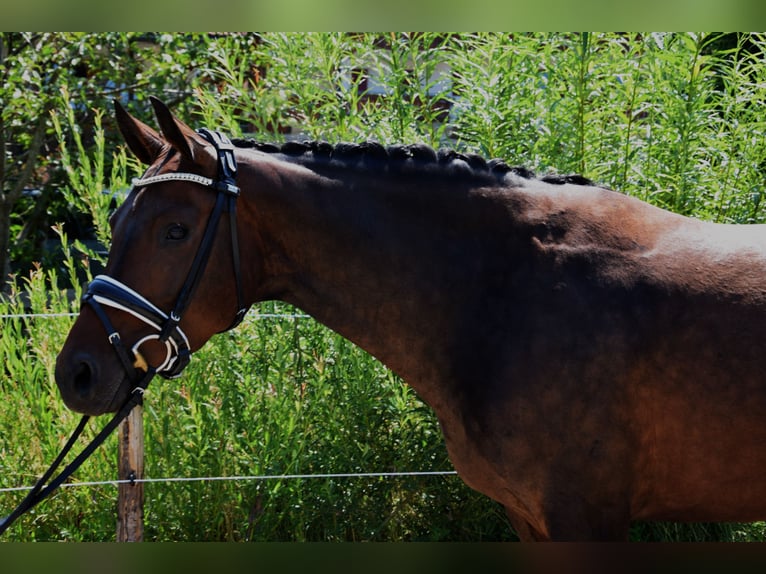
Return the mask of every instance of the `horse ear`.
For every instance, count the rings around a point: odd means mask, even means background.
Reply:
[[[151,164],[159,155],[164,145],[161,137],[156,131],[128,113],[118,100],[114,100],[115,115],[119,129],[128,147],[137,158],[144,164]]]
[[[174,116],[166,105],[156,97],[150,96],[150,100],[154,108],[155,114],[163,135],[167,141],[173,145],[184,156],[193,162],[204,156],[201,153],[209,144],[203,139],[191,128]]]

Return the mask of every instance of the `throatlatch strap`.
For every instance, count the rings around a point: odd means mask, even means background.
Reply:
[[[237,295],[237,311],[235,317],[230,325],[226,330],[233,329],[241,323],[248,309],[244,302],[244,296],[242,288],[240,264],[240,252],[239,248],[236,215],[236,198],[239,194],[239,189],[236,185],[237,166],[234,154],[234,145],[226,136],[218,132],[203,128],[197,131],[203,137],[215,146],[218,156],[218,179],[220,187],[215,188],[221,190],[229,191],[233,188],[237,190],[236,193],[230,193],[227,209],[229,213],[231,235],[232,257]]]
[[[237,223],[235,211],[236,207],[235,198],[230,197],[229,202],[230,224],[232,252],[232,261],[234,270],[237,295],[237,300],[238,310],[234,319],[228,329],[233,329],[242,322],[248,310],[244,302],[244,296],[242,287],[240,265],[240,253],[238,241],[238,236]]]

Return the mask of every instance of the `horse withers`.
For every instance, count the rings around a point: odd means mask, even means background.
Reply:
[[[131,151],[149,167],[111,219],[113,238],[106,270],[88,290],[96,305],[85,303],[56,362],[56,379],[64,400],[71,409],[94,415],[116,410],[129,394],[136,371],[155,369],[173,377],[212,335],[229,327],[246,306],[274,298],[296,305],[382,361],[412,387],[438,416],[453,465],[466,483],[503,504],[521,540],[625,540],[633,520],[744,521],[766,519],[766,387],[760,343],[766,339],[766,237],[765,227],[712,224],[679,216],[573,176],[538,177],[498,161],[411,145],[291,143],[278,146],[241,142],[225,147],[177,120],[163,103],[152,99],[162,135],[116,106],[118,124]],[[228,193],[221,184],[228,163]],[[115,337],[125,348],[115,353]]]

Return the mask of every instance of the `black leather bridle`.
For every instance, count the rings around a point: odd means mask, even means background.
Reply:
[[[234,154],[234,146],[227,137],[217,132],[202,128],[198,133],[215,147],[218,159],[217,177],[213,179],[191,173],[171,172],[133,180],[133,188],[171,181],[184,181],[201,185],[217,192],[217,198],[190,270],[180,290],[172,310],[166,314],[140,294],[119,281],[106,275],[95,276],[82,298],[82,304],[90,306],[102,322],[110,342],[133,385],[131,393],[115,415],[85,449],[46,486],[46,484],[84,429],[90,416],[84,414],[74,432],[52,464],[14,511],[0,522],[0,535],[19,517],[46,497],[69,477],[107,437],[142,399],[144,391],[156,373],[168,379],[178,377],[189,362],[191,354],[188,338],[180,327],[181,319],[205,270],[217,232],[222,213],[228,211],[231,234],[232,257],[236,288],[238,309],[228,329],[232,329],[241,323],[248,309],[244,302],[241,278],[240,259],[236,221],[236,201],[241,191],[236,184],[237,165]],[[108,307],[128,313],[153,328],[156,332],[142,338],[128,350],[103,307]],[[142,369],[135,366],[140,346],[148,340],[156,340],[165,345],[167,358],[157,367],[147,365]]]
[[[202,129],[198,133],[213,144],[218,153],[218,172],[216,180],[194,174],[174,172],[133,180],[133,187],[140,187],[170,181],[183,181],[195,183],[216,191],[217,198],[193,262],[170,313],[165,313],[137,292],[111,277],[102,275],[93,278],[83,298],[83,303],[90,305],[99,317],[107,332],[110,341],[129,375],[133,372],[133,362],[102,306],[107,306],[129,313],[153,328],[157,332],[143,338],[134,344],[131,350],[134,355],[138,355],[138,348],[146,341],[155,339],[166,346],[166,360],[154,370],[165,378],[174,378],[180,375],[190,360],[189,340],[179,326],[182,317],[203,274],[215,239],[222,213],[228,210],[231,230],[232,258],[237,296],[238,310],[228,329],[236,327],[242,320],[247,311],[241,285],[240,259],[236,221],[236,200],[240,193],[235,181],[237,169],[233,146],[229,140],[218,132]]]

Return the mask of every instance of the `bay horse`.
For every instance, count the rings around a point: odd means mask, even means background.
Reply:
[[[502,504],[521,540],[626,540],[631,521],[750,521],[766,519],[766,380],[763,344],[766,339],[766,230],[763,226],[714,224],[680,216],[574,176],[538,176],[502,162],[415,145],[290,143],[279,146],[216,139],[205,130],[194,132],[157,99],[152,99],[161,135],[116,104],[116,119],[129,149],[149,168],[111,218],[113,240],[104,274],[93,280],[80,312],[57,359],[55,377],[63,399],[70,409],[92,415],[115,411],[131,391],[135,373],[150,369],[176,377],[194,350],[239,320],[247,306],[273,298],[291,303],[375,356],[407,382],[437,415],[453,466],[468,485]]]

